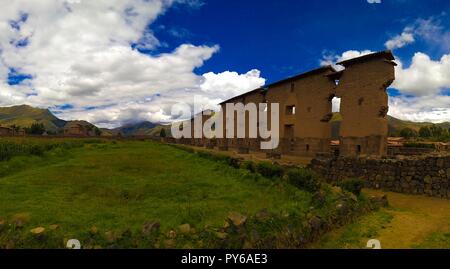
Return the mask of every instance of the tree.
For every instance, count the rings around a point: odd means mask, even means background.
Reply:
[[[434,125],[430,127],[430,129],[432,137],[440,137],[442,136],[444,132],[443,128],[439,126]]]
[[[421,127],[419,131],[419,133],[420,137],[424,138],[428,138],[431,137],[431,132],[428,126],[423,126],[425,127]]]
[[[166,132],[164,128],[162,128],[160,132],[160,137],[165,138],[166,136]]]
[[[94,130],[96,136],[101,136],[102,132],[98,127],[95,127]]]
[[[12,125],[10,125],[9,128],[13,130],[14,133],[18,133],[20,131],[20,127],[14,124]]]
[[[27,128],[27,132],[30,134],[35,135],[42,135],[46,130],[45,131],[45,126],[41,123],[33,123],[30,128]]]
[[[417,137],[417,131],[414,130],[410,128],[405,128],[401,130],[400,135],[405,138],[408,138]]]

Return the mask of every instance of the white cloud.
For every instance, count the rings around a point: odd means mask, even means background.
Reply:
[[[148,26],[168,8],[176,2],[192,8],[197,8],[203,5],[204,1],[194,0],[102,0],[90,1],[86,0],[68,1],[61,0],[17,1],[0,0],[2,8],[0,14],[0,106],[13,105],[24,103],[42,107],[54,107],[69,103],[75,108],[63,111],[58,115],[66,119],[84,119],[114,125],[134,119],[151,120],[166,120],[168,113],[163,101],[182,100],[194,93],[203,94],[205,102],[214,102],[245,90],[249,87],[259,87],[264,81],[255,70],[243,75],[231,72],[218,74],[208,73],[201,77],[192,72],[219,50],[219,46],[196,46],[188,44],[181,45],[172,52],[158,55],[146,55],[132,48],[132,44],[141,49],[154,50],[161,44]],[[11,86],[7,84],[9,68],[14,68],[20,73],[33,75],[32,79],[19,85]],[[17,46],[20,42],[28,44],[25,46]],[[94,107],[87,111],[85,107]],[[162,97],[155,97],[158,92]]]
[[[217,104],[227,99],[260,87],[265,84],[265,79],[261,78],[259,70],[252,70],[244,74],[239,74],[235,72],[226,71],[221,73],[214,73],[210,72],[203,75],[200,79],[198,84],[188,88],[176,89],[170,90],[143,100],[128,102],[123,102],[117,105],[100,108],[93,111],[87,111],[76,109],[59,111],[65,118],[72,119],[84,119],[98,124],[104,127],[113,127],[133,121],[169,122],[173,119],[171,115],[171,106],[181,101],[193,106],[194,96],[201,109],[213,109],[217,108]],[[196,114],[201,111],[195,111]]]
[[[438,16],[433,16],[427,19],[418,18],[415,22],[404,28],[402,33],[393,37],[385,43],[386,49],[396,49],[401,48],[407,45],[415,42],[418,37],[423,40],[433,47],[440,47],[442,50],[447,52],[450,48],[450,32],[447,27],[442,26],[441,17],[447,18],[445,13]]]
[[[450,96],[440,95],[428,95],[430,96],[414,97],[408,97],[404,96],[392,97],[389,98],[389,115],[405,120],[414,121],[440,123],[438,122],[450,121]]]
[[[413,33],[410,32],[406,30],[401,34],[396,36],[390,40],[388,40],[385,44],[386,48],[391,50],[404,47],[406,45],[414,42],[415,40]]]
[[[340,55],[331,54],[327,53],[324,53],[322,58],[320,61],[320,65],[322,66],[331,65],[337,70],[342,70],[344,69],[341,65],[336,65],[337,62],[345,61],[346,60],[363,56],[369,54],[373,53],[373,51],[367,50],[360,51],[356,50],[350,50],[344,52]]]
[[[383,1],[379,0],[368,0],[366,1],[370,4],[379,4]]]
[[[426,54],[419,52],[413,56],[411,64],[408,68],[404,68],[403,64],[398,58],[397,61],[398,65],[396,68],[396,79],[391,87],[398,89],[401,93],[419,96],[435,95],[440,93],[443,89],[450,88],[450,54],[443,55],[439,61],[434,61]]]

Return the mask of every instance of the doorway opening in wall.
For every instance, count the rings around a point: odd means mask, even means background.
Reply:
[[[357,145],[356,152],[358,154],[362,153],[361,152],[361,145]]]
[[[331,121],[330,120],[331,128],[331,138],[334,140],[338,140],[339,138],[340,129],[342,120],[343,120],[342,115],[340,112],[341,104],[341,98],[334,96],[334,97],[330,99],[330,101],[332,105],[332,111],[333,115]]]
[[[310,148],[310,145],[308,144],[306,144],[306,152],[309,152]]]
[[[284,130],[284,134],[287,141],[289,151],[293,151],[294,149],[294,142],[295,144],[294,135],[294,125],[285,125]]]
[[[291,125],[285,125],[284,132],[285,130],[285,138],[289,139],[290,140],[294,138],[294,125],[290,124]]]
[[[332,112],[335,113],[340,113],[341,99],[341,98],[335,96],[331,99],[332,107]]]
[[[296,109],[295,105],[289,105],[291,106],[286,106],[286,115],[295,115],[296,111]]]

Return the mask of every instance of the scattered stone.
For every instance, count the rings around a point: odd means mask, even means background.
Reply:
[[[168,239],[164,241],[164,245],[165,247],[170,249],[171,248],[175,248],[176,244],[176,241],[173,239]]]
[[[257,220],[263,222],[263,221],[267,221],[270,217],[270,213],[269,213],[268,209],[265,208],[265,209],[260,210],[255,216]]]
[[[111,243],[117,240],[117,236],[116,233],[115,233],[112,231],[108,231],[106,232],[105,233],[105,237],[107,241],[107,242]]]
[[[320,230],[320,229],[322,225],[322,221],[319,217],[315,216],[313,217],[309,220],[309,222],[310,226],[313,231],[317,231]]]
[[[59,227],[59,225],[55,224],[54,225],[50,225],[49,228],[51,230],[57,230]]]
[[[223,232],[216,232],[215,234],[217,238],[221,239],[223,240],[224,238],[225,240],[228,234]]]
[[[171,230],[167,233],[167,237],[172,239],[176,238],[177,235],[175,230]]]
[[[142,228],[142,233],[145,235],[149,235],[154,232],[160,229],[160,223],[156,221],[150,221],[145,223],[144,224]]]
[[[38,234],[42,234],[45,230],[45,228],[43,227],[39,227],[35,228],[29,231],[32,233],[38,235]]]
[[[233,212],[228,215],[228,219],[237,227],[244,225],[247,220],[247,217],[239,213]]]
[[[95,235],[98,234],[98,228],[96,226],[92,226],[89,231],[89,232],[91,235]]]
[[[28,213],[18,213],[20,214],[15,214],[12,218],[12,222],[15,226],[19,228],[22,227],[31,219],[31,215]]]
[[[344,203],[338,203],[336,206],[336,208],[340,214],[346,214],[348,212],[348,208],[346,204]]]
[[[178,229],[179,230],[181,234],[187,235],[188,234],[191,232],[191,226],[188,224],[183,224],[179,226]]]
[[[378,196],[373,196],[369,197],[369,200],[374,204],[381,207],[387,207],[389,205],[387,195],[384,195],[380,197]]]

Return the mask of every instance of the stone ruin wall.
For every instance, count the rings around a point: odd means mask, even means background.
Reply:
[[[394,57],[390,51],[384,51],[337,63],[346,68],[342,71],[337,71],[331,66],[322,67],[269,85],[265,88],[257,89],[222,103],[224,127],[227,121],[225,103],[240,103],[244,104],[253,103],[280,103],[280,143],[278,148],[267,152],[271,153],[309,157],[315,157],[318,153],[331,152],[331,138],[332,98],[337,97],[341,98],[340,112],[343,118],[340,130],[340,146],[336,152],[341,156],[351,156],[364,155],[387,156],[387,141],[388,129],[386,116],[388,111],[388,96],[385,89],[395,80],[394,69]],[[248,113],[246,113],[246,138],[218,139],[212,142],[205,138],[191,139],[182,139],[177,142],[198,146],[217,147],[221,150],[236,149],[241,153],[247,153],[251,151],[259,151],[261,139],[249,138],[249,130]],[[288,113],[290,107],[295,107],[295,114]],[[237,116],[235,112],[234,116],[236,137]],[[271,125],[269,110],[268,124]]]
[[[317,158],[312,161],[309,167],[324,177],[330,183],[336,184],[341,180],[348,178],[361,178],[365,180],[366,187],[370,188],[410,194],[419,194],[442,198],[450,199],[450,154],[447,153],[440,156],[436,155],[408,157],[386,158],[349,157],[331,158]]]
[[[224,122],[227,122],[225,103],[240,103],[244,104],[253,103],[280,103],[280,144],[275,153],[298,156],[313,157],[319,153],[330,152],[332,108],[332,98],[337,97],[341,98],[341,107],[340,112],[343,119],[341,125],[339,155],[345,156],[368,155],[382,156],[387,155],[387,142],[388,126],[386,117],[388,110],[388,96],[385,89],[395,80],[393,56],[389,50],[338,63],[346,68],[342,71],[337,71],[331,66],[320,68],[270,85],[265,89],[258,89],[231,99],[221,104],[224,112]],[[220,149],[225,150],[232,147],[242,153],[250,151],[259,151],[260,139],[243,138],[239,139],[221,139],[218,143]],[[295,115],[287,114],[288,107],[295,107]],[[246,133],[248,137],[248,114],[246,119]],[[235,131],[237,124],[235,119]]]

